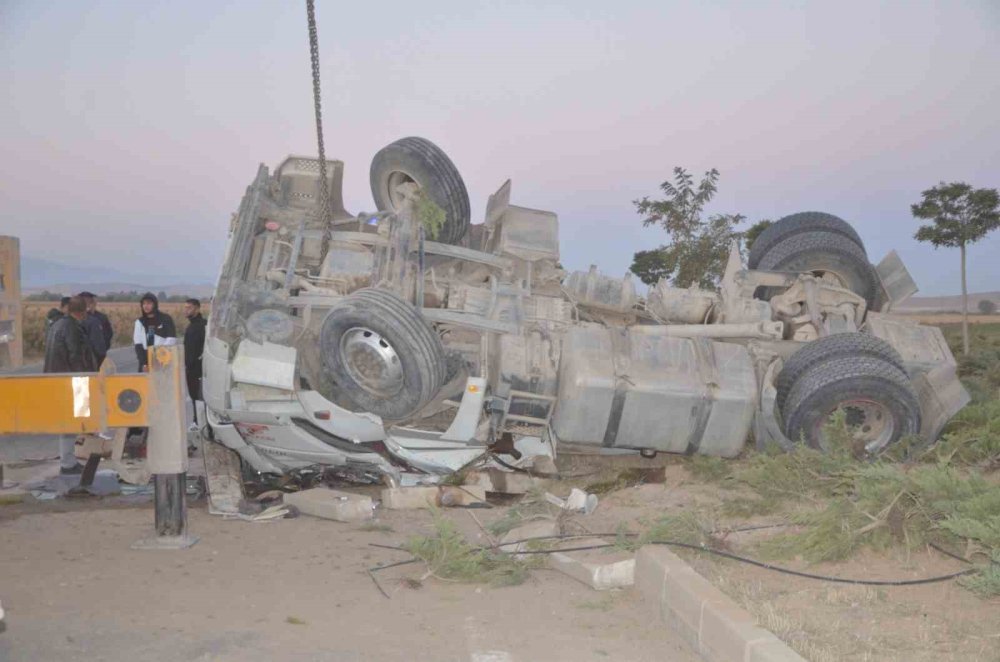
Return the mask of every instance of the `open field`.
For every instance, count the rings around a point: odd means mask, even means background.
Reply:
[[[23,305],[23,325],[24,351],[26,363],[37,360],[44,356],[44,339],[46,314],[52,307],[58,307],[58,302],[47,302],[25,301]],[[108,315],[115,332],[112,347],[124,347],[132,344],[134,323],[139,314],[139,304],[134,302],[106,303],[98,303],[98,309]],[[176,324],[178,337],[182,337],[188,323],[183,314],[183,303],[160,303],[160,310],[171,316]],[[203,304],[202,313],[207,317],[210,310],[210,304]]]
[[[962,314],[953,312],[910,313],[901,310],[898,314],[909,319],[914,319],[925,324],[936,325],[961,324],[962,320]],[[1000,323],[1000,314],[995,314],[987,315],[969,312],[969,325],[992,324],[996,324]]]

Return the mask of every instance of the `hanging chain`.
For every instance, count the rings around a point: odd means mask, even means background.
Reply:
[[[317,27],[315,17],[314,0],[306,0],[312,74],[312,80],[320,177],[318,206],[316,213],[324,228],[322,239],[321,256],[325,256],[331,239],[331,213],[323,133],[320,78],[320,66]]]

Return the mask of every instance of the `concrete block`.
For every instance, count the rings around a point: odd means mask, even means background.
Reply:
[[[646,597],[659,605],[661,620],[685,640],[709,662],[745,661],[750,662],[804,662],[803,658],[793,651],[770,632],[756,625],[751,615],[713,585],[694,571],[685,561],[662,546],[645,546],[636,555],[636,584]]]
[[[523,558],[520,554],[528,549],[529,542],[521,542],[515,545],[515,542],[554,536],[559,534],[559,524],[552,520],[536,520],[510,530],[500,540],[498,548],[502,551],[514,554],[519,560]]]
[[[372,520],[374,516],[372,499],[367,496],[350,493],[319,487],[298,492],[285,494],[283,498],[284,504],[294,506],[303,514],[344,522],[358,522]]]
[[[464,506],[484,502],[486,490],[482,486],[470,485],[468,486],[430,486],[383,489],[381,494],[382,504],[386,509],[399,510],[429,508],[439,506]]]
[[[747,648],[753,643],[769,641],[774,637],[771,633],[756,626],[755,622],[748,612],[736,605],[732,600],[728,598],[722,602],[711,600],[705,602],[702,607],[700,638],[700,652],[705,659],[722,661],[735,660],[744,660]]]
[[[807,660],[789,647],[788,645],[774,637],[764,641],[753,642],[749,644],[745,660],[748,662],[807,662]]]
[[[546,480],[521,472],[512,472],[491,468],[489,474],[493,487],[491,491],[508,494],[524,494],[539,486],[546,485]]]
[[[633,586],[635,577],[635,558],[632,553],[611,551],[605,549],[581,551],[552,553],[549,557],[550,566],[598,591]],[[606,540],[596,539],[573,540],[572,547],[606,544]]]
[[[707,599],[724,599],[723,595],[706,580],[695,573],[668,572],[665,578],[663,611],[669,623],[688,632],[681,632],[688,640],[693,635],[695,642],[700,640],[702,608]]]
[[[492,481],[488,472],[484,471],[471,471],[466,474],[463,485],[467,487],[472,486],[477,486],[482,487],[486,492],[494,491]]]

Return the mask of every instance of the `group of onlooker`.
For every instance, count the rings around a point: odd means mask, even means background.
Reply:
[[[59,309],[53,308],[48,312],[46,322],[46,365],[49,357],[49,335],[54,328],[59,327],[58,332],[60,341],[57,348],[60,353],[74,356],[73,361],[86,369],[46,370],[46,372],[96,371],[105,358],[113,340],[114,332],[109,318],[97,309],[97,297],[92,293],[84,291],[74,297],[63,297]],[[71,347],[65,343],[71,337],[75,344],[78,330],[83,341],[82,347],[72,346],[74,351],[70,352]],[[75,320],[79,326],[77,330],[70,320]],[[83,309],[82,313],[76,312],[81,306]]]
[[[114,331],[109,318],[97,309],[97,297],[89,292],[82,292],[76,296],[62,298],[59,309],[52,308],[47,315],[44,369],[45,373],[77,373],[96,372],[105,359],[113,341]],[[148,371],[148,347],[176,345],[177,341],[174,320],[167,314],[160,311],[157,296],[147,292],[140,301],[140,314],[134,324],[133,341],[140,372]],[[201,399],[201,360],[204,348],[206,321],[200,312],[200,302],[196,299],[188,299],[184,305],[184,312],[189,322],[184,338],[186,376],[188,391],[193,402],[194,416],[193,428],[197,428],[197,401]],[[74,456],[75,435],[65,435],[61,438],[60,451],[61,474],[79,474],[83,469]]]

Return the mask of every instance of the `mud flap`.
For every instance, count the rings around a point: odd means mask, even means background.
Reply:
[[[929,371],[917,374],[911,379],[921,404],[922,423],[919,435],[927,444],[935,442],[944,426],[964,407],[971,401],[971,397],[958,379],[956,366],[944,365]]]
[[[213,515],[232,516],[239,516],[239,503],[244,497],[240,460],[237,453],[216,442],[202,439],[202,452],[204,460],[209,513]]]

